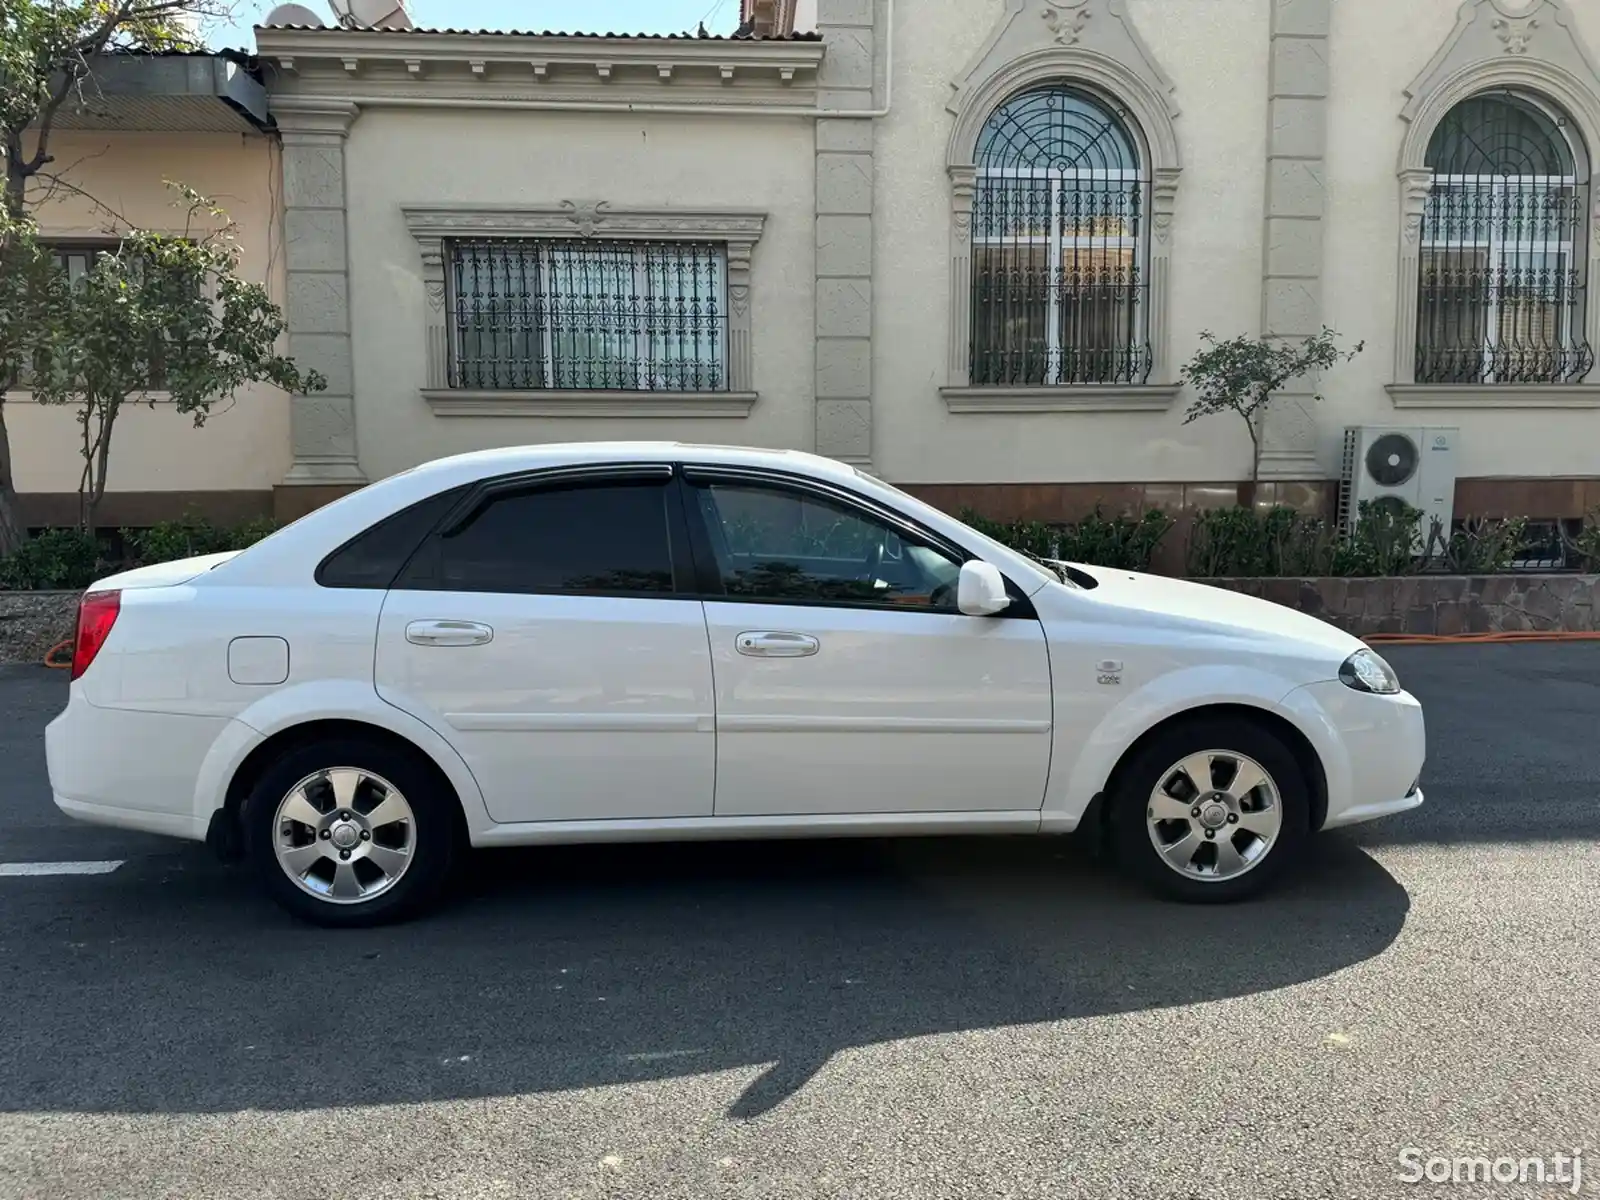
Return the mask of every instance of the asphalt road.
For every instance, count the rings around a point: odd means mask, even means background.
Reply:
[[[70,824],[49,803],[40,732],[65,695],[57,673],[0,667],[0,862],[126,858],[111,875],[0,879],[0,1198],[638,1197],[642,1200],[844,1197],[1236,1198],[1566,1196],[1571,1185],[1404,1183],[1401,1155],[1586,1156],[1583,1194],[1600,1194],[1600,645],[1394,649],[1389,656],[1428,709],[1431,752],[1423,810],[1323,842],[1304,876],[1263,903],[1194,910],[1149,901],[1074,847],[1046,840],[804,843],[502,852],[479,857],[448,910],[408,927],[337,934],[296,925],[200,849]]]

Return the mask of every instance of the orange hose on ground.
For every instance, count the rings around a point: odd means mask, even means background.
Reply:
[[[47,651],[44,660],[44,665],[49,668],[60,669],[69,669],[72,664],[73,652],[75,648],[75,638],[61,641]],[[56,661],[57,654],[65,651],[66,661]]]

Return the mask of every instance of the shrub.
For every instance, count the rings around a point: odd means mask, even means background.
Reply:
[[[86,587],[104,572],[104,560],[97,539],[78,528],[46,529],[20,546],[16,551],[0,560],[0,587],[19,590],[73,589]]]
[[[1107,518],[1098,505],[1093,513],[1077,523],[1052,524],[1038,521],[1002,523],[985,518],[968,508],[958,518],[981,533],[1009,547],[1040,558],[1077,562],[1107,568],[1146,572],[1155,551],[1175,521],[1161,510],[1150,510],[1138,517],[1121,515]]]
[[[1245,509],[1222,509],[1201,511],[1195,516],[1187,549],[1187,569],[1193,577],[1315,576],[1331,573],[1338,550],[1338,534],[1324,521],[1281,505],[1262,512]]]
[[[1404,506],[1397,508],[1362,503],[1353,531],[1346,537],[1323,520],[1282,506],[1262,511],[1238,508],[1210,510],[1196,513],[1187,549],[1187,570],[1191,576],[1204,578],[1229,577],[1382,576],[1413,574],[1428,565],[1419,545],[1420,510]]]
[[[1123,516],[1104,518],[1097,506],[1095,512],[1076,525],[1068,527],[1068,535],[1063,538],[1061,559],[1104,567],[1142,572],[1147,570],[1158,546],[1176,522],[1163,510],[1148,510],[1139,518]]]
[[[1587,514],[1576,536],[1570,535],[1563,530],[1561,535],[1563,543],[1580,571],[1587,573],[1600,573],[1600,506]]]
[[[1441,522],[1436,517],[1431,523],[1428,541],[1428,558],[1452,574],[1493,574],[1509,571],[1518,554],[1527,547],[1527,518],[1518,517],[1501,519],[1481,518],[1464,520],[1461,528],[1446,535]]]
[[[191,515],[175,521],[162,522],[143,530],[123,529],[122,534],[130,564],[143,566],[197,556],[244,549],[275,531],[276,523],[269,518],[261,518],[236,526],[217,526],[202,518]]]

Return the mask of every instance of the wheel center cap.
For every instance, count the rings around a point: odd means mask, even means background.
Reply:
[[[1220,828],[1226,823],[1228,813],[1226,808],[1223,804],[1213,801],[1201,809],[1200,820],[1205,828],[1213,830]]]
[[[330,839],[334,846],[342,850],[352,849],[357,845],[360,839],[359,829],[355,824],[347,822],[340,822],[333,826],[330,835]]]

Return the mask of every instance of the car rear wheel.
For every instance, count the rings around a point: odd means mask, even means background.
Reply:
[[[1121,771],[1111,811],[1112,837],[1121,865],[1149,889],[1164,897],[1187,902],[1229,902],[1253,897],[1271,886],[1301,855],[1309,838],[1310,798],[1301,766],[1283,741],[1261,725],[1246,719],[1200,719],[1171,727],[1143,746]]]
[[[245,803],[242,815],[248,853],[270,897],[295,916],[324,926],[347,927],[381,924],[414,915],[436,899],[450,871],[456,845],[449,796],[442,791],[435,772],[416,754],[374,739],[332,738],[308,742],[290,750],[263,773]]]

